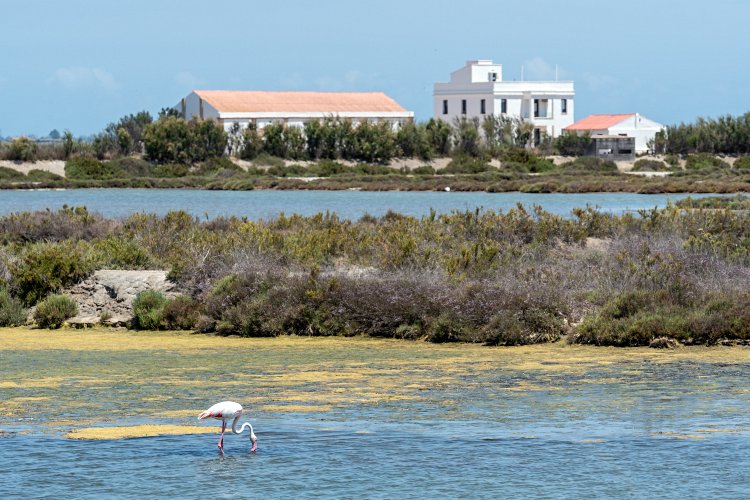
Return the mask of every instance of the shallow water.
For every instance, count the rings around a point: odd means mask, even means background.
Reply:
[[[21,492],[34,498],[161,497],[260,498],[500,498],[504,497],[567,498],[745,498],[749,490],[747,441],[736,436],[721,435],[704,440],[656,439],[625,434],[610,437],[607,442],[585,442],[550,436],[531,438],[509,436],[499,429],[488,429],[485,423],[464,422],[459,426],[435,426],[425,429],[367,424],[374,431],[369,434],[352,433],[349,426],[333,430],[320,430],[319,424],[306,422],[300,424],[275,421],[262,435],[262,447],[256,455],[248,454],[248,443],[238,435],[225,439],[226,453],[222,458],[213,448],[214,440],[204,436],[179,436],[133,439],[114,442],[70,441],[48,438],[11,437],[0,441],[5,465],[0,473],[0,494],[12,496]],[[485,427],[485,437],[475,431],[478,425]]]
[[[21,211],[51,209],[55,210],[64,206],[86,206],[91,211],[110,217],[126,216],[136,212],[164,214],[171,210],[184,210],[195,216],[212,218],[233,215],[257,220],[275,218],[281,213],[311,215],[328,210],[346,219],[357,219],[365,214],[380,216],[391,210],[407,215],[419,216],[426,215],[433,209],[438,213],[449,213],[454,210],[464,211],[479,208],[507,211],[521,202],[528,207],[537,204],[549,211],[561,215],[569,215],[574,207],[598,206],[604,211],[615,213],[666,206],[668,200],[675,201],[689,196],[684,194],[661,194],[653,195],[629,193],[533,194],[524,193],[408,192],[301,191],[225,191],[145,189],[75,189],[68,190],[0,191],[0,215]],[[708,195],[692,194],[696,198]]]
[[[90,330],[50,332],[0,329],[0,446],[0,496],[31,492],[33,497],[163,496],[381,498],[467,497],[606,498],[742,498],[750,494],[750,349],[741,348],[687,348],[671,351],[554,345],[517,348],[489,348],[364,339],[236,339],[199,336]],[[68,431],[95,426],[135,426],[141,424],[196,425],[196,413],[222,398],[242,402],[259,438],[259,452],[251,456],[247,436],[228,435],[224,458],[216,452],[217,434],[194,434],[94,441],[66,439]],[[201,424],[218,431],[216,422]]]

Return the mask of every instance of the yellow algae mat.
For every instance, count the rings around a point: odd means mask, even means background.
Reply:
[[[210,428],[206,427],[192,426],[162,425],[137,425],[135,426],[109,427],[93,427],[77,429],[66,434],[66,438],[85,440],[109,440],[142,437],[149,437],[165,435],[178,435],[212,433],[218,433],[215,427]]]
[[[26,419],[80,439],[134,437],[170,433],[215,432],[215,426],[195,427],[197,414],[218,401],[230,400],[242,403],[247,419],[285,413],[340,415],[349,411],[362,418],[375,409],[411,416],[425,411],[440,412],[446,418],[458,418],[478,405],[486,412],[500,412],[524,398],[534,397],[542,404],[558,404],[549,411],[569,411],[573,402],[565,399],[574,391],[597,386],[617,387],[626,384],[644,384],[655,377],[685,377],[676,387],[683,391],[698,383],[695,390],[706,390],[714,380],[701,378],[714,367],[750,363],[750,349],[739,347],[695,347],[670,350],[610,348],[556,344],[517,347],[491,347],[363,338],[325,338],[287,337],[255,339],[226,338],[175,332],[137,332],[102,329],[48,331],[24,328],[0,329],[0,427]],[[118,424],[135,418],[153,425],[125,427]],[[614,412],[629,400],[610,400]],[[745,391],[750,387],[735,383],[730,390]]]

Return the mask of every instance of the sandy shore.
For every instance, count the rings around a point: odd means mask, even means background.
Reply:
[[[0,160],[0,167],[10,168],[21,172],[25,174],[34,169],[47,171],[57,175],[64,176],[65,174],[64,170],[65,162],[61,160],[39,161],[31,163],[27,162],[21,163],[4,160]]]

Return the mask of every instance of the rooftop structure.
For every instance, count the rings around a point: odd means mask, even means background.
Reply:
[[[504,81],[502,75],[502,65],[494,63],[490,60],[470,60],[463,67],[451,73],[449,83],[434,83],[434,117],[451,123],[457,118],[482,118],[488,115],[497,115],[512,116],[531,122],[535,127],[535,143],[538,143],[543,134],[554,138],[560,135],[562,129],[574,123],[574,85],[572,81]]]

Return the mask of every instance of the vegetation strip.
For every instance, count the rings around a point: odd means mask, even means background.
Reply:
[[[0,326],[24,324],[28,307],[36,306],[33,318],[40,327],[58,328],[77,308],[63,292],[98,269],[167,269],[181,295],[169,298],[151,289],[135,297],[131,329],[182,329],[214,334],[263,337],[291,334],[311,336],[370,336],[419,340],[511,345],[556,341],[565,337],[571,342],[601,345],[671,347],[678,345],[750,341],[750,226],[747,211],[684,209],[674,206],[614,217],[591,208],[574,210],[572,219],[520,206],[505,213],[480,210],[414,218],[393,213],[349,222],[329,213],[309,217],[293,216],[255,222],[233,217],[202,221],[179,211],[163,216],[140,214],[120,220],[105,219],[82,208],[14,214],[0,219]],[[106,322],[110,311],[98,310],[100,321]]]

